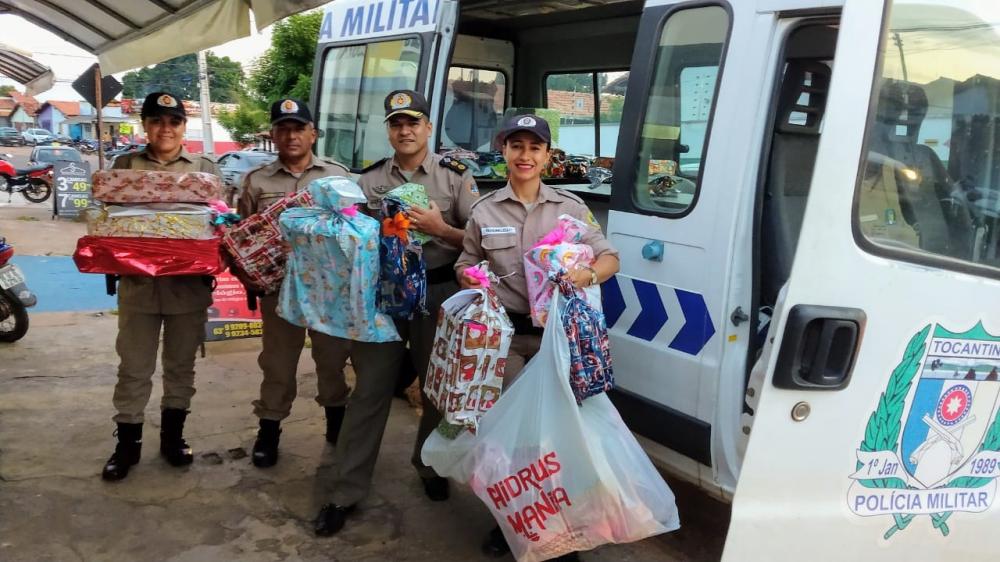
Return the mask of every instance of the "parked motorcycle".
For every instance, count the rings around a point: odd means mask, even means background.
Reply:
[[[11,162],[13,155],[3,153],[0,157],[0,191],[8,192],[8,202],[10,202],[12,193],[19,192],[29,201],[37,203],[45,202],[52,195],[52,163],[42,163],[31,165],[26,168],[16,168]]]
[[[71,145],[77,149],[84,154],[96,154],[98,147],[98,142],[93,139],[78,139]]]
[[[18,340],[26,334],[29,322],[26,308],[34,306],[37,302],[37,297],[27,288],[23,274],[17,266],[9,262],[15,250],[0,237],[0,342],[13,342]]]

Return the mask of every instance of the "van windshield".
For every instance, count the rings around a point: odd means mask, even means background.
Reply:
[[[318,153],[354,168],[366,167],[391,152],[384,123],[384,99],[391,92],[398,89],[415,89],[421,55],[422,45],[419,37],[331,48],[324,54],[321,79],[317,123],[322,133],[317,142]]]
[[[874,251],[916,257],[940,256],[1000,269],[1000,6],[989,0],[964,0],[941,5],[919,0],[894,0],[883,46],[883,59],[872,102],[874,107],[867,130],[867,157],[857,184],[855,229]]]

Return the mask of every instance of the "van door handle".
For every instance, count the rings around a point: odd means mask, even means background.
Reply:
[[[789,313],[772,382],[777,388],[804,390],[839,390],[848,386],[862,338],[866,321],[866,314],[860,309],[811,305],[796,305]]]

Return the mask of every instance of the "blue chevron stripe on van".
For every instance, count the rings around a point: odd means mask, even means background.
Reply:
[[[627,327],[621,325],[618,330],[636,339],[652,342],[662,333],[661,340],[674,333],[666,347],[696,357],[714,335],[716,331],[703,295],[695,292],[660,285],[636,279],[614,276],[602,285],[602,303],[609,331],[615,327],[628,310],[630,302],[638,302],[639,309]],[[680,315],[669,316],[664,298],[675,299],[676,305],[671,301],[669,309],[680,310]],[[626,292],[635,295],[635,299],[629,302],[625,299]]]

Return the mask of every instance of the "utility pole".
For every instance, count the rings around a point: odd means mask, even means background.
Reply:
[[[211,114],[209,80],[206,55],[205,51],[199,51],[197,55],[200,87],[200,100],[202,120],[202,129],[203,151],[206,156],[214,158],[214,144],[212,132],[212,123]]]
[[[104,170],[104,151],[105,147],[102,140],[103,134],[103,120],[102,116],[103,110],[102,103],[102,74],[99,65],[95,65],[94,70],[95,80],[94,84],[96,104],[96,122],[98,149],[98,170]]]

